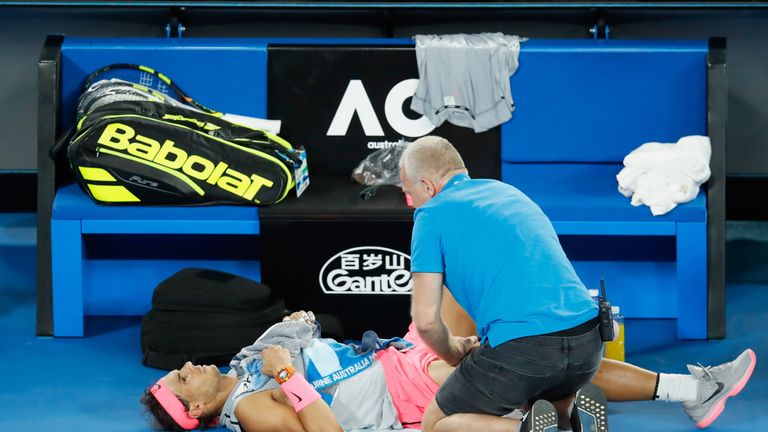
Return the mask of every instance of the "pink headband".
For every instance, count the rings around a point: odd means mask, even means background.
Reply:
[[[195,430],[199,425],[199,420],[189,416],[188,411],[183,404],[169,387],[162,377],[158,382],[151,387],[151,392],[160,404],[179,426],[187,430]]]

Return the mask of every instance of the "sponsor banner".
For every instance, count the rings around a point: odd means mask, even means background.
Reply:
[[[348,249],[338,253],[329,259],[323,266],[319,275],[319,281],[322,291],[327,294],[410,294],[412,286],[410,270],[410,255],[389,248],[374,246],[363,246]]]
[[[411,100],[418,84],[418,73],[414,48],[410,46],[270,46],[268,68],[268,117],[282,120],[281,136],[296,146],[305,146],[314,176],[338,175],[348,177],[356,165],[373,151],[394,145],[399,142],[411,142],[420,137],[431,134],[443,136],[456,145],[474,178],[500,178],[500,127],[476,135],[473,130],[445,123],[437,128],[424,116],[410,109]]]
[[[333,315],[342,323],[344,338],[360,339],[365,331],[374,329],[380,337],[388,338],[403,335],[410,324],[411,261],[409,257],[412,220],[391,221],[352,220],[341,218],[306,220],[298,223],[293,219],[269,218],[260,221],[260,235],[254,248],[261,251],[261,281],[271,287],[277,295],[285,299],[289,310],[312,310],[317,314]]]

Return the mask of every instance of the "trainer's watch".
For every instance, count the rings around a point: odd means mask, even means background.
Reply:
[[[292,366],[286,366],[276,372],[274,376],[276,381],[280,384],[284,383],[294,375],[296,371]]]

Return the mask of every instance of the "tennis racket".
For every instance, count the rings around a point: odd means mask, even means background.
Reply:
[[[138,100],[158,101],[178,105],[204,112],[234,123],[276,134],[280,131],[281,124],[280,120],[270,120],[247,116],[220,112],[207,107],[193,99],[168,77],[152,68],[141,65],[125,63],[117,63],[102,67],[90,74],[86,79],[83,86],[83,93],[78,103],[78,119],[97,107],[113,101]],[[109,75],[113,75],[113,79],[106,79]]]

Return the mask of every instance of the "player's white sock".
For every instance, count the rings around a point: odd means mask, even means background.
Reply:
[[[682,402],[695,400],[697,396],[698,380],[691,375],[675,374],[667,374],[659,373],[657,380],[657,386],[654,399],[671,402]]]

